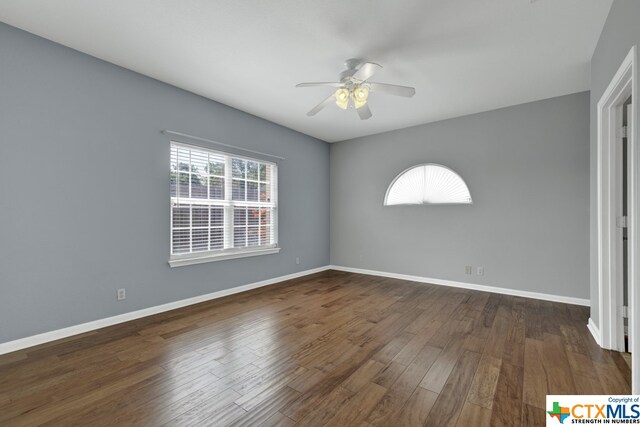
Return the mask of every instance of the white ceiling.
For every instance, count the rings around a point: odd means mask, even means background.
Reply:
[[[86,53],[329,142],[331,142],[590,89],[589,62],[613,0],[469,0],[115,0],[103,1],[71,0],[1,0],[0,17],[2,21]],[[302,81],[335,81],[345,59],[356,56],[381,64],[384,68],[371,80],[416,87],[417,94],[410,99],[372,93],[369,103],[374,117],[361,122],[354,111],[342,111],[332,104],[313,118],[305,113],[332,92],[326,88],[294,88]]]

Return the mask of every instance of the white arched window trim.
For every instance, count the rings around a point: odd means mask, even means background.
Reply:
[[[384,206],[401,205],[459,204],[472,204],[472,199],[467,185],[460,175],[448,167],[439,164],[425,163],[408,168],[399,174],[390,184],[385,195]]]

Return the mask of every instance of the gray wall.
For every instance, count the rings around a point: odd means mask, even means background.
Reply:
[[[56,44],[0,23],[0,342],[7,341],[118,314],[326,265],[329,260],[328,190],[329,150],[328,144]],[[167,265],[169,253],[169,189],[168,184],[169,140],[159,132],[163,129],[177,130],[256,150],[286,157],[279,170],[280,199],[279,220],[280,254],[172,268]],[[116,302],[116,288],[127,287],[127,301]],[[300,256],[300,265],[295,265],[295,256]]]
[[[331,264],[581,298],[589,298],[589,93],[585,92],[338,143],[331,145]],[[425,162],[444,164],[458,172],[469,185],[474,204],[459,206],[382,206],[387,186],[398,173],[411,166]],[[464,275],[464,265],[485,266],[485,276]]]
[[[590,210],[592,214],[590,220],[590,253],[591,267],[590,271],[591,301],[591,318],[599,326],[599,316],[597,253],[597,127],[597,104],[633,45],[640,45],[640,0],[615,0],[592,58],[591,67],[591,139]],[[640,123],[640,117],[635,117],[635,123]]]

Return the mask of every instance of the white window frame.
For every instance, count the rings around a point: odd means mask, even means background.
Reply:
[[[173,203],[194,204],[201,203],[202,199],[181,198],[170,195],[170,218],[169,231],[170,249],[169,266],[174,267],[255,256],[274,254],[280,251],[278,244],[278,167],[277,163],[262,159],[244,156],[192,144],[187,144],[172,140],[170,144],[170,150],[174,146],[181,147],[191,150],[199,150],[225,157],[225,199],[216,201],[215,205],[223,206],[225,211],[224,218],[224,235],[225,249],[175,254],[173,252]],[[245,206],[255,206],[260,202],[250,201],[231,201],[233,180],[232,173],[232,159],[238,159],[266,164],[273,167],[273,172],[271,178],[271,201],[269,205],[272,209],[271,225],[274,243],[260,246],[235,248],[227,246],[233,242],[234,228],[234,208]]]
[[[389,186],[385,194],[383,206],[407,206],[430,205],[461,205],[473,203],[469,188],[463,178],[456,172],[450,168],[441,164],[429,163],[424,163],[409,167],[396,176]],[[425,200],[425,195],[427,191],[439,188],[432,182],[428,182],[426,172],[424,172],[423,180],[423,185],[421,188],[419,183],[410,187],[410,192],[404,195],[404,200],[400,201],[390,201],[390,196],[395,189],[396,185],[409,173],[415,170],[425,170],[433,168],[439,171],[443,171],[455,179],[455,183],[458,184],[459,190],[465,199],[457,199],[450,195],[451,199],[446,201],[429,201]]]

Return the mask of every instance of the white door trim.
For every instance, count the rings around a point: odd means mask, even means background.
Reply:
[[[597,105],[597,195],[598,259],[599,320],[602,347],[615,350],[623,349],[624,345],[619,335],[620,318],[616,308],[622,306],[620,270],[617,266],[622,253],[617,244],[618,230],[616,226],[617,200],[615,181],[618,174],[616,159],[616,143],[618,129],[621,125],[622,105],[629,96],[633,97],[633,118],[637,117],[638,94],[637,89],[638,70],[636,65],[637,57],[637,47],[632,48]],[[638,190],[640,186],[638,168],[640,164],[639,151],[636,145],[638,132],[634,126],[628,137],[629,155],[629,198],[628,202],[629,250],[629,312],[630,338],[634,337],[634,332],[640,329],[638,322],[640,316],[636,316],[636,308],[640,306],[640,298],[638,275],[640,266],[637,258],[640,251],[638,244],[638,214],[640,210]],[[636,349],[638,344],[635,339],[631,339],[632,365],[632,387],[634,393],[640,393],[640,376],[636,374],[640,369],[640,355]]]

